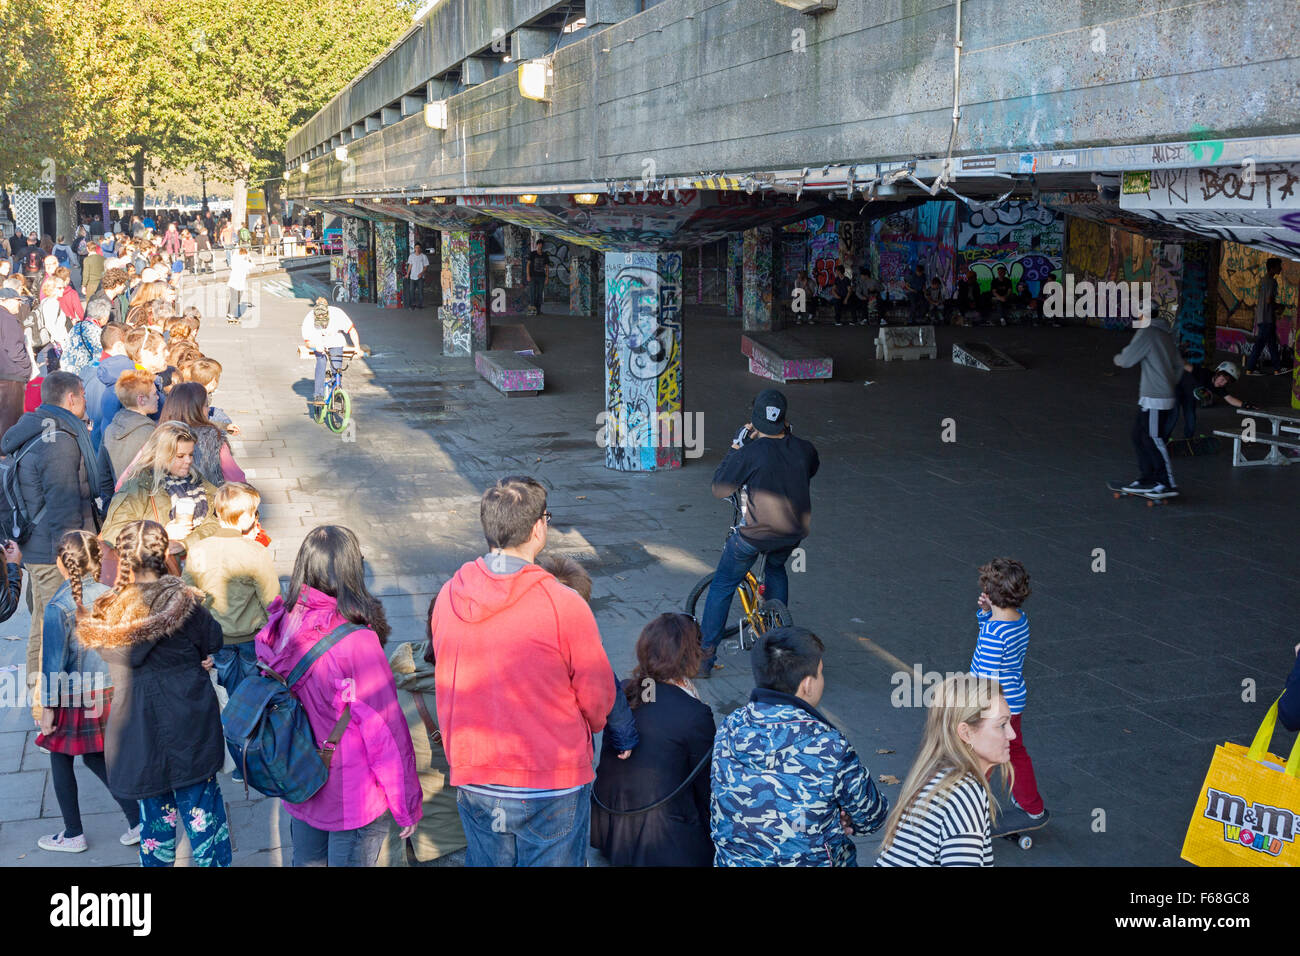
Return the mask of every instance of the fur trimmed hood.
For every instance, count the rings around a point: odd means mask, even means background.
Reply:
[[[179,630],[204,601],[204,592],[184,584],[181,579],[174,576],[163,576],[159,581],[126,586],[103,616],[89,614],[79,619],[77,626],[78,639],[86,647],[124,647],[155,642]]]

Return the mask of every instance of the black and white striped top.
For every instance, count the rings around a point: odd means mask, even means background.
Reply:
[[[900,824],[890,847],[879,856],[874,865],[880,867],[943,866],[992,866],[994,862],[991,839],[991,825],[988,794],[977,778],[967,774],[940,802],[929,805],[921,816],[910,810]],[[936,774],[919,793],[912,807],[918,806],[942,778],[953,770],[945,770]]]

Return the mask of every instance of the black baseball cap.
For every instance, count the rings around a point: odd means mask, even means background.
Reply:
[[[774,389],[768,389],[759,393],[754,401],[752,413],[752,425],[758,431],[767,435],[777,435],[784,431],[787,407],[787,400],[783,393]]]

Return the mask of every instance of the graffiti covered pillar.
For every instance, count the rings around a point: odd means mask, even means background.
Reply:
[[[400,285],[397,256],[396,227],[392,222],[377,222],[375,228],[376,302],[383,308],[398,308],[401,304]]]
[[[486,234],[480,231],[462,231],[442,232],[442,269],[443,305],[438,309],[443,332],[443,355],[468,356],[487,347],[488,339]]]
[[[724,273],[726,296],[726,309],[728,315],[740,315],[742,310],[743,234],[736,234],[727,237],[726,254]]]
[[[528,254],[529,230],[512,224],[504,224],[502,235],[505,271],[505,313],[520,314],[525,311],[527,304],[527,287],[525,263]]]
[[[648,471],[681,467],[683,459],[683,392],[681,307],[683,274],[681,253],[605,253],[605,304],[606,400],[602,426],[607,468],[620,471]]]
[[[1215,353],[1216,329],[1214,306],[1217,301],[1216,283],[1219,270],[1219,254],[1220,244],[1216,241],[1192,241],[1184,244],[1182,250],[1182,270],[1176,326],[1177,342],[1188,363],[1197,366],[1207,365],[1213,360]]]
[[[343,284],[343,295],[339,301],[360,302],[360,294],[358,260],[359,256],[359,220],[345,215],[342,219],[341,234],[342,240],[343,260],[340,275],[340,279]]]
[[[769,227],[758,227],[744,232],[743,245],[743,310],[742,329],[749,331],[767,331],[772,329],[773,298],[774,294],[773,245],[773,229]]]
[[[859,267],[864,264],[863,255],[865,248],[865,224],[860,221],[838,221],[837,226],[838,248],[838,263],[843,265],[851,282],[856,281]]]
[[[593,257],[591,251],[583,247],[575,245],[571,249],[569,263],[569,312],[575,315],[588,316],[593,313],[594,269]]]

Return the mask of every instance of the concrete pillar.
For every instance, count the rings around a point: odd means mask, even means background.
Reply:
[[[359,277],[358,273],[359,239],[358,221],[355,217],[343,216],[341,222],[341,229],[343,260],[340,278],[344,285],[344,295],[342,301],[360,302]]]
[[[847,276],[851,282],[856,281],[858,269],[863,263],[863,257],[865,250],[865,224],[859,221],[837,221],[838,251],[838,262],[845,267]]]
[[[742,328],[747,331],[768,331],[772,330],[774,286],[773,251],[774,232],[772,227],[759,227],[743,232],[743,311]]]
[[[442,269],[443,305],[438,309],[443,331],[443,355],[468,355],[487,348],[488,337],[486,233],[479,231],[458,231],[442,233]]]
[[[681,308],[682,294],[682,253],[610,253],[604,253],[606,306],[605,311],[606,399],[603,429],[607,468],[620,471],[651,471],[683,465],[683,392]]]
[[[1215,357],[1216,343],[1216,320],[1215,311],[1218,300],[1218,283],[1221,243],[1213,241],[1194,241],[1183,244],[1178,311],[1176,317],[1175,338],[1190,365],[1209,365]]]
[[[569,310],[572,315],[590,316],[593,312],[594,273],[595,273],[592,251],[583,246],[571,245],[569,260]]]
[[[523,27],[514,31],[511,40],[511,58],[516,61],[535,59],[547,56],[554,47],[560,31],[556,30]]]
[[[736,234],[727,238],[726,257],[724,273],[727,315],[738,315],[742,314],[743,234]]]
[[[399,272],[400,264],[397,260],[396,237],[396,224],[389,222],[375,223],[375,265],[377,304],[385,308],[398,308],[401,304],[401,282]]]
[[[526,259],[528,254],[529,229],[507,223],[503,228],[503,240],[505,271],[505,312],[513,314],[523,314],[527,307]]]

